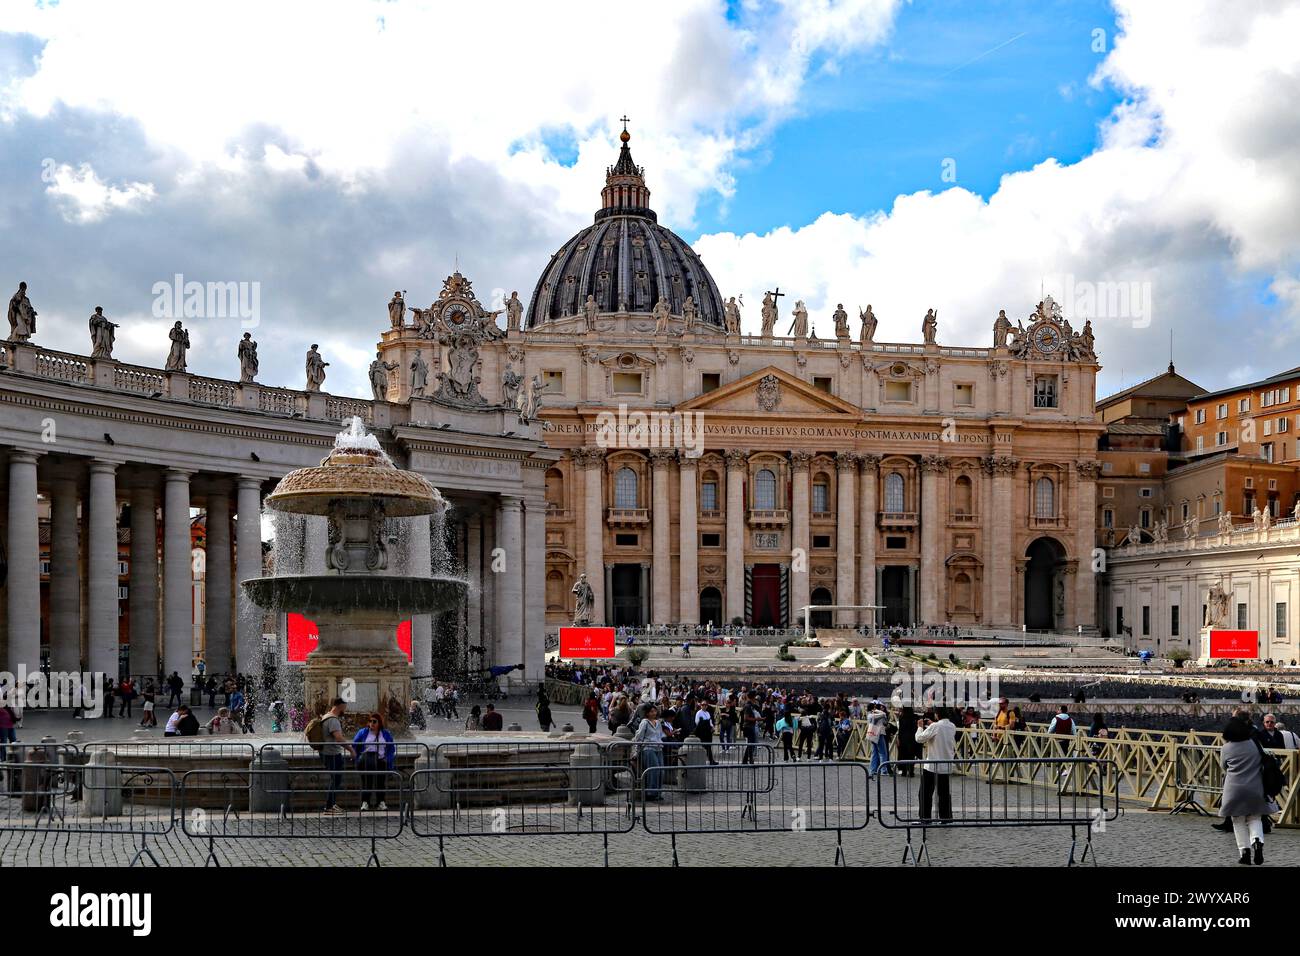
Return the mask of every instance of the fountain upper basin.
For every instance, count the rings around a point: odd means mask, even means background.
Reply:
[[[251,579],[240,583],[252,603],[264,609],[289,610],[307,615],[327,613],[343,613],[362,610],[381,611],[396,615],[427,614],[452,609],[463,600],[467,584],[461,579],[444,576],[414,577],[387,575],[345,575],[344,574],[292,575]]]

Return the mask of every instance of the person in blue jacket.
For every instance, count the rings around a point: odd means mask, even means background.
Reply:
[[[394,771],[396,750],[392,734],[384,727],[381,715],[376,712],[370,714],[365,726],[358,730],[353,740],[353,746],[357,769],[361,771],[362,801],[360,810],[365,811],[374,808],[381,811],[387,810],[384,799],[387,779],[384,771]]]

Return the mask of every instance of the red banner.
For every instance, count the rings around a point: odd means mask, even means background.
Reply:
[[[286,615],[286,652],[288,662],[303,663],[309,654],[317,648],[319,639],[317,624],[300,614],[290,613]],[[410,659],[412,654],[411,627],[410,621],[402,621],[395,632],[398,648]]]
[[[611,627],[560,627],[560,657],[565,658],[610,658],[616,655],[615,629]]]
[[[1251,630],[1210,630],[1210,640],[1209,657],[1213,659],[1257,659],[1259,655],[1259,647],[1258,632]]]

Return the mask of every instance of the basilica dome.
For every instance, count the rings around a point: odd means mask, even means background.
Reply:
[[[634,164],[629,147],[630,135],[626,129],[620,135],[622,144],[616,165],[608,167],[601,208],[596,212],[594,223],[571,238],[555,253],[537,283],[528,306],[524,328],[535,329],[550,321],[578,316],[589,295],[593,296],[599,313],[650,313],[662,295],[668,302],[673,316],[681,319],[684,301],[691,296],[696,307],[697,323],[723,329],[723,307],[717,286],[697,254],[682,238],[660,224],[649,204],[650,193],[644,182],[644,169]]]

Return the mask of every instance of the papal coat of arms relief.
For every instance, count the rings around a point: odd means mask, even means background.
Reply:
[[[780,403],[780,384],[776,376],[770,374],[763,377],[759,382],[757,388],[757,399],[759,407],[763,410],[769,412],[774,411]]]

